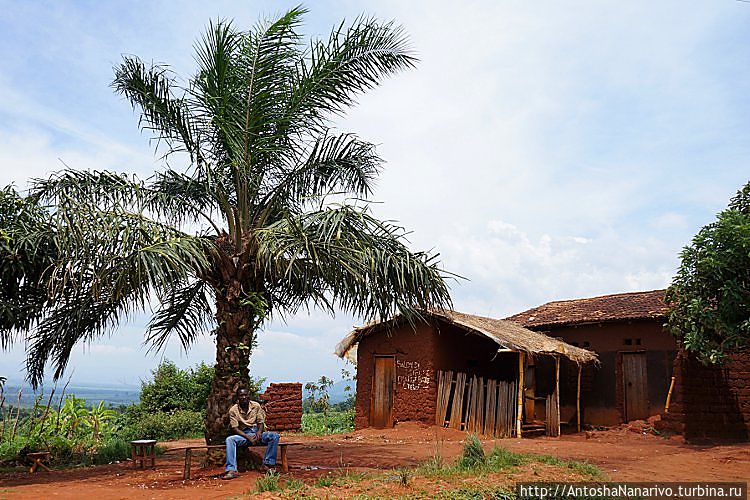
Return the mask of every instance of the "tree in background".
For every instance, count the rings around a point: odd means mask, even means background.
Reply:
[[[670,306],[668,328],[682,343],[685,349],[696,354],[705,364],[722,362],[726,356],[750,346],[750,183],[747,183],[730,202],[728,208],[718,214],[715,222],[704,226],[681,253],[681,265],[666,294],[666,299]]]
[[[342,115],[360,94],[377,86],[386,77],[414,66],[415,62],[401,28],[360,17],[349,26],[338,25],[327,38],[306,43],[298,32],[305,10],[296,7],[272,22],[262,22],[250,31],[241,31],[228,22],[212,23],[196,46],[197,71],[191,79],[181,81],[165,66],[146,63],[136,57],[126,57],[115,69],[114,89],[139,111],[141,126],[154,134],[158,152],[180,169],[166,168],[144,181],[127,174],[66,170],[34,183],[27,198],[8,188],[0,194],[0,202],[10,209],[0,215],[0,295],[0,340],[4,349],[22,334],[27,344],[27,370],[33,386],[41,383],[48,362],[59,379],[75,345],[113,333],[122,320],[158,304],[147,330],[147,341],[158,350],[174,335],[187,350],[201,334],[212,329],[216,344],[216,365],[206,412],[206,442],[223,442],[226,426],[225,416],[238,387],[249,384],[249,361],[260,329],[269,319],[312,307],[355,314],[366,320],[390,318],[398,312],[415,321],[421,309],[451,305],[444,274],[433,256],[408,250],[402,228],[373,217],[366,202],[382,164],[372,143],[331,129],[331,118]]]

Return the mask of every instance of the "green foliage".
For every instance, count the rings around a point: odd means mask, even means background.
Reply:
[[[136,408],[128,410],[122,418],[120,425],[123,435],[130,439],[150,439],[165,440],[200,437],[204,436],[204,415],[203,411],[185,410],[177,410],[170,412],[164,412],[148,413],[140,411]]]
[[[215,323],[213,301],[228,309],[242,310],[250,317],[237,328],[244,333],[243,347],[251,350],[254,331],[271,313],[285,315],[310,306],[356,314],[366,319],[389,319],[399,312],[414,322],[422,309],[451,306],[445,272],[439,267],[436,255],[408,249],[405,229],[374,217],[366,202],[383,163],[373,145],[350,133],[337,133],[331,125],[362,95],[390,76],[413,67],[416,61],[401,27],[363,16],[333,28],[329,36],[306,41],[299,31],[306,9],[294,8],[274,19],[261,21],[252,29],[243,31],[227,20],[211,23],[195,46],[196,71],[182,80],[167,67],[127,55],[116,67],[112,87],[139,112],[142,128],[154,133],[161,158],[180,151],[178,170],[167,167],[147,179],[111,172],[66,170],[32,183],[29,196],[24,198],[8,187],[0,196],[0,309],[0,338],[3,349],[20,338],[27,342],[27,368],[33,386],[39,385],[49,364],[58,379],[64,371],[76,344],[112,334],[123,319],[149,309],[154,297],[159,301],[146,332],[147,341],[158,350],[175,336],[186,350]],[[155,394],[152,403],[163,411],[186,409],[162,394]]]
[[[445,464],[441,455],[435,455],[418,467],[417,472],[422,475],[429,477],[434,476],[438,477],[493,472],[507,471],[526,464],[541,463],[569,469],[578,473],[588,479],[595,480],[604,480],[607,476],[597,467],[587,462],[561,459],[550,455],[538,455],[513,452],[505,448],[496,446],[486,456],[480,442],[475,436],[469,436],[466,441],[462,455],[452,464]]]
[[[214,373],[214,369],[202,362],[193,368],[185,370],[179,368],[171,361],[165,359],[152,373],[152,379],[142,383],[140,398],[140,409],[145,413],[171,412],[180,410],[203,411],[206,407],[206,403]]]
[[[686,350],[693,352],[706,364],[722,362],[727,355],[750,346],[750,183],[747,183],[731,201],[727,209],[719,213],[715,221],[703,227],[688,246],[680,253],[681,265],[666,294],[666,299],[670,306],[667,326],[674,336],[681,341]]]
[[[275,470],[270,470],[263,476],[257,479],[256,484],[256,490],[258,493],[267,492],[274,492],[279,491],[283,488],[279,481],[280,476]]]
[[[484,500],[488,499],[497,500],[517,500],[516,492],[502,487],[463,487],[439,493],[435,498],[442,500]]]
[[[318,487],[324,487],[326,488],[331,486],[334,484],[335,478],[331,475],[322,475],[317,478],[315,484]]]
[[[462,454],[459,460],[459,465],[464,468],[470,469],[480,467],[486,465],[486,456],[481,441],[474,435],[469,435],[464,444]]]
[[[339,412],[332,411],[324,413],[304,413],[302,416],[302,433],[321,436],[325,435],[346,433],[354,430],[354,421],[355,413],[354,409]]]
[[[105,440],[98,449],[93,458],[93,462],[96,464],[105,464],[123,460],[129,457],[131,451],[129,441],[118,437],[112,437]]]
[[[333,385],[334,381],[324,375],[319,378],[318,382],[309,382],[305,384],[304,389],[308,392],[308,396],[304,401],[307,411],[319,413],[328,411],[331,407],[329,401],[330,400],[329,391]]]
[[[140,402],[127,408],[123,414],[118,417],[116,424],[122,435],[132,439],[154,439],[163,440],[202,436],[204,432],[205,409],[214,374],[214,368],[203,363],[184,370],[178,367],[171,361],[165,360],[154,369],[150,380],[142,382]],[[266,379],[251,377],[248,387],[252,397],[257,397]]]
[[[36,398],[34,407],[19,411],[12,408],[5,416],[2,428],[7,430],[0,435],[0,462],[23,463],[26,453],[37,451],[50,451],[52,465],[70,465],[100,463],[107,463],[127,458],[129,454],[129,445],[114,423],[118,416],[115,410],[105,406],[101,401],[98,405],[88,406],[84,400],[69,393],[59,404],[59,410],[56,409],[51,396],[45,398],[41,395]],[[15,432],[8,431],[8,428],[14,428]],[[44,398],[47,404],[41,404]]]

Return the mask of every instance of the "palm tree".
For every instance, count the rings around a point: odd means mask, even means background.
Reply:
[[[168,166],[144,181],[127,174],[65,170],[35,183],[26,199],[7,189],[3,196],[18,214],[0,228],[21,245],[32,231],[47,251],[32,255],[17,251],[34,283],[43,283],[41,297],[14,267],[0,271],[0,279],[28,293],[31,312],[18,305],[17,319],[0,315],[3,347],[10,343],[19,330],[27,333],[29,377],[33,383],[41,382],[46,362],[54,364],[56,378],[63,373],[74,345],[106,335],[133,313],[158,304],[147,329],[147,341],[158,350],[174,335],[186,350],[200,334],[212,327],[216,342],[215,376],[207,405],[206,436],[209,444],[224,438],[226,412],[236,388],[248,381],[248,367],[258,330],[272,317],[284,317],[312,307],[355,314],[367,320],[385,319],[399,313],[416,320],[421,309],[451,305],[444,273],[433,255],[408,250],[403,228],[374,218],[366,202],[382,163],[373,145],[352,134],[333,131],[330,119],[342,114],[360,94],[378,85],[382,79],[416,64],[401,28],[365,17],[335,28],[327,39],[304,43],[298,31],[305,9],[295,7],[274,21],[262,22],[250,31],[240,31],[229,22],[211,23],[195,48],[198,70],[190,80],[180,81],[166,66],[147,64],[137,57],[125,57],[115,69],[114,88],[139,112],[142,128],[153,131],[158,149],[171,164],[185,163],[181,170]],[[42,215],[28,203],[43,207]]]

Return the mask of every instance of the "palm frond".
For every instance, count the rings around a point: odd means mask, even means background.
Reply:
[[[260,231],[258,235],[259,256],[272,290],[293,287],[298,297],[282,306],[292,308],[310,299],[319,306],[333,303],[343,310],[370,319],[387,319],[398,312],[408,316],[418,315],[420,309],[450,307],[450,298],[445,280],[450,275],[438,267],[435,255],[409,251],[405,244],[403,229],[377,220],[367,210],[347,205],[341,205],[284,219]]]
[[[354,134],[325,134],[313,144],[306,158],[298,165],[283,175],[278,185],[273,187],[258,205],[258,209],[276,206],[280,203],[296,208],[312,199],[323,197],[333,192],[350,194],[365,197],[371,194],[374,183],[383,161],[377,156],[374,144],[359,140]],[[265,218],[261,217],[259,222],[263,223]]]
[[[201,280],[194,280],[183,285],[169,289],[166,295],[160,298],[161,302],[161,307],[154,315],[147,329],[146,343],[151,345],[150,350],[160,351],[164,348],[172,335],[176,334],[182,346],[186,351],[193,344],[197,337],[208,328],[212,320],[212,310],[207,295],[207,284]]]
[[[41,319],[50,304],[42,282],[45,274],[58,258],[58,254],[50,224],[49,214],[39,207],[35,199],[25,198],[18,194],[12,186],[0,190],[0,349],[8,349],[17,339],[17,332],[29,329]]]
[[[293,92],[287,112],[290,120],[296,120],[300,128],[323,129],[329,114],[338,114],[356,102],[357,96],[378,86],[383,78],[414,66],[416,62],[403,29],[392,22],[380,24],[375,19],[360,17],[347,29],[343,24],[333,30],[327,41],[315,40],[311,43],[309,60],[302,59],[297,65]]]
[[[117,92],[125,96],[134,108],[141,108],[141,127],[156,132],[157,143],[162,140],[166,141],[172,151],[187,151],[195,162],[200,154],[200,130],[183,96],[179,97],[174,95],[175,81],[167,67],[156,64],[148,66],[138,58],[126,56],[121,64],[115,67],[115,78],[112,85]]]
[[[73,346],[80,341],[91,341],[111,331],[134,312],[145,310],[153,293],[164,295],[173,287],[193,276],[205,274],[211,266],[210,256],[213,249],[213,243],[205,239],[187,235],[167,225],[150,220],[142,214],[122,211],[101,211],[95,205],[71,203],[58,205],[50,221],[54,231],[54,240],[58,255],[42,283],[51,305],[28,337],[29,345],[27,367],[32,383],[40,383],[46,362],[52,361],[55,367],[55,377],[60,376],[66,366]]]

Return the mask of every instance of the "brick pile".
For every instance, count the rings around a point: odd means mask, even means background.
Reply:
[[[265,402],[266,422],[269,429],[275,431],[301,431],[302,407],[302,383],[271,383],[264,393],[260,394],[260,398]]]
[[[723,366],[704,366],[692,356],[681,351],[675,360],[674,367],[675,385],[669,410],[657,427],[683,433],[687,439],[702,438],[723,438],[737,440],[747,440],[750,435],[750,353],[731,355]]]

